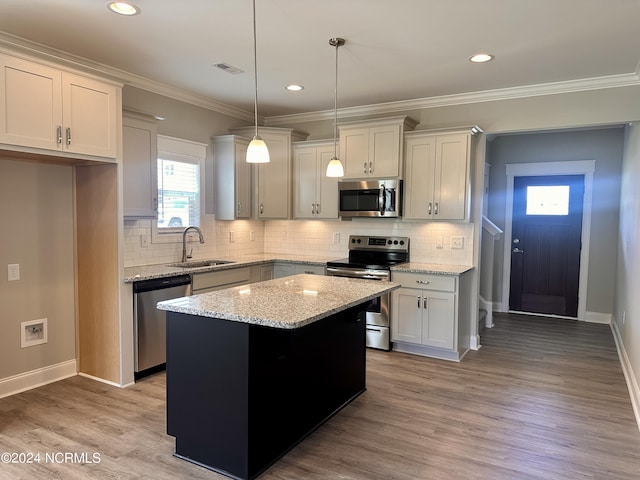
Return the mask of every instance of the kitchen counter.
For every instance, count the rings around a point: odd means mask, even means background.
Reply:
[[[219,271],[248,266],[257,265],[275,262],[286,263],[303,263],[311,265],[318,265],[325,266],[327,261],[334,260],[335,256],[317,256],[262,253],[264,254],[250,254],[238,255],[231,257],[216,257],[216,259],[224,261],[231,261],[232,263],[210,266],[186,268],[171,266],[173,264],[163,264],[139,266],[128,267],[124,269],[124,283],[130,283],[145,280],[168,277],[188,273],[199,273],[211,271]],[[190,261],[197,261],[201,259],[193,259]]]
[[[460,275],[475,268],[471,266],[456,265],[434,264],[428,263],[408,262],[391,267],[391,272],[424,273],[430,274],[451,275]]]
[[[302,327],[350,307],[377,297],[401,286],[391,282],[373,282],[365,280],[330,276],[308,275],[296,275],[288,277],[197,295],[159,302],[158,308],[162,310],[247,323],[275,328],[290,329]]]
[[[167,433],[176,439],[175,456],[237,479],[254,479],[292,448],[366,390],[365,318],[369,300],[400,286],[394,283],[312,275],[295,275],[245,286],[162,302],[158,306],[167,312]]]

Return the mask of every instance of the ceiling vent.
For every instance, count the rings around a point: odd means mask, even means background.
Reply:
[[[244,73],[244,71],[227,63],[224,62],[221,62],[213,64],[213,66],[226,72],[232,74],[237,74]]]

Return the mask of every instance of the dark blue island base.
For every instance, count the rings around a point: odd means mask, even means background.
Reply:
[[[368,302],[334,314],[303,327],[292,329],[279,329],[252,324],[167,311],[167,432],[176,439],[176,456],[233,478],[254,479],[301,441],[365,390],[365,329],[364,312]]]

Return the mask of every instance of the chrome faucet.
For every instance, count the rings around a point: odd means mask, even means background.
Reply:
[[[198,233],[200,244],[205,243],[204,237],[202,232],[199,227],[195,226],[189,226],[184,229],[182,236],[182,258],[181,262],[186,262],[188,258],[191,258],[191,254],[187,255],[186,248],[186,236],[189,230],[194,230]]]

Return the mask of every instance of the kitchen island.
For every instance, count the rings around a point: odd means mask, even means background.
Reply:
[[[365,390],[365,330],[364,311],[370,300],[399,287],[396,283],[311,275],[298,275],[159,303],[157,307],[167,312],[167,433],[176,438],[175,455],[233,478],[253,479]]]

